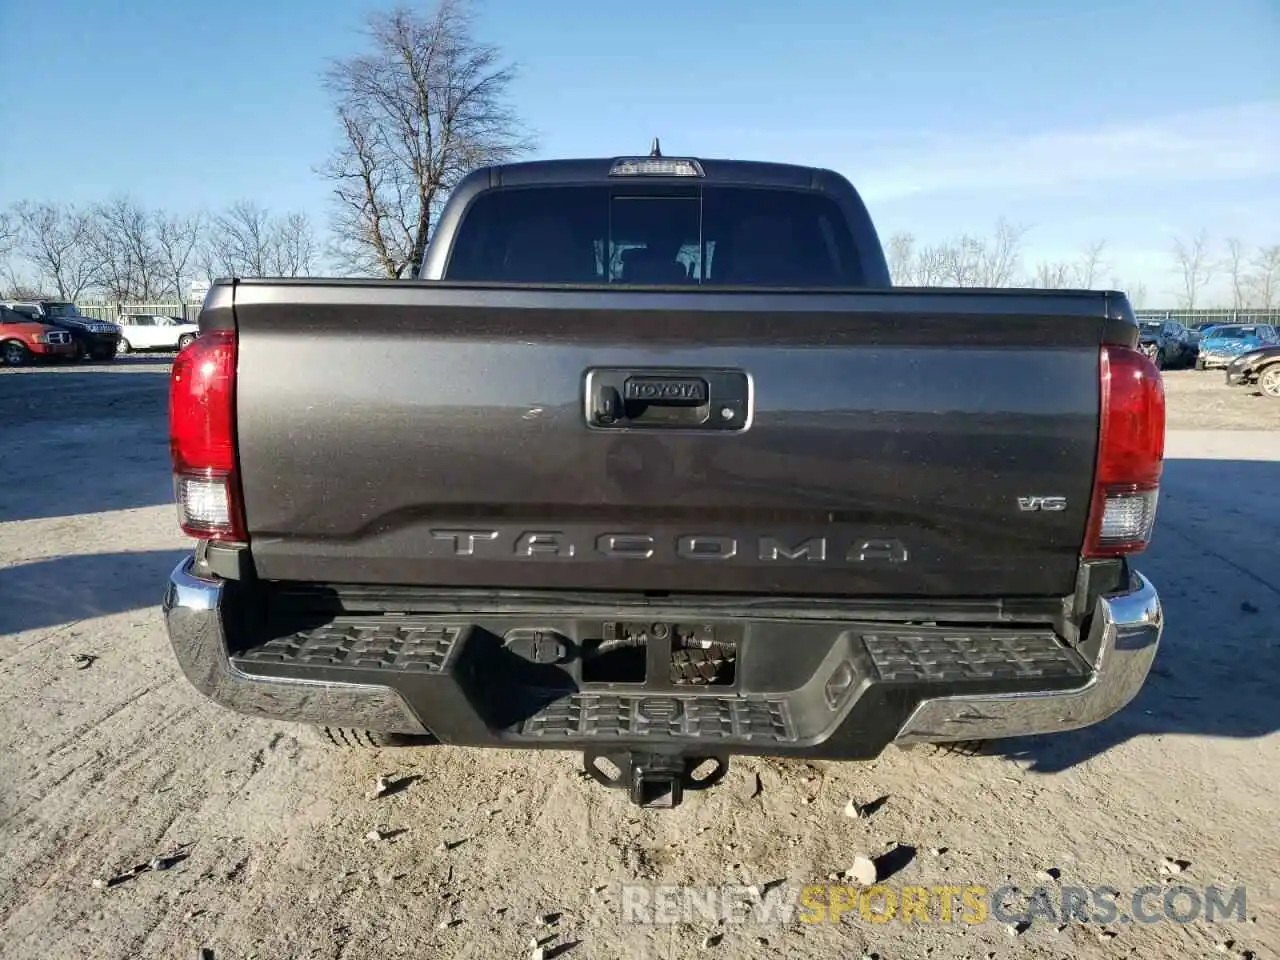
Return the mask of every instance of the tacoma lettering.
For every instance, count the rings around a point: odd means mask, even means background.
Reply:
[[[525,532],[516,539],[515,551],[518,555],[526,557],[534,557],[538,555],[547,555],[563,557],[574,557],[575,549],[574,545],[566,539],[562,533],[553,532]]]
[[[596,550],[606,557],[637,559],[647,559],[653,556],[655,549],[655,541],[652,536],[637,534],[603,534],[596,539]]]
[[[793,548],[784,545],[781,540],[771,537],[761,537],[760,542],[759,556],[762,561],[793,560],[806,560],[822,562],[826,559],[826,539],[818,537],[806,539]]]
[[[684,559],[697,560],[723,560],[732,558],[737,552],[737,541],[731,537],[691,535],[678,538],[676,552],[678,556]]]
[[[498,558],[503,554],[529,560],[568,560],[589,561],[593,559],[721,562],[745,564],[879,563],[902,564],[909,561],[909,551],[901,541],[893,538],[842,538],[836,542],[824,536],[781,537],[768,535],[740,538],[722,534],[685,534],[665,536],[639,532],[619,532],[594,535],[560,530],[509,531],[474,529],[432,529],[432,538],[445,544],[445,553],[460,558]]]
[[[475,556],[477,541],[493,541],[498,539],[500,531],[488,530],[457,530],[442,529],[429,531],[433,538],[450,542],[455,556]]]

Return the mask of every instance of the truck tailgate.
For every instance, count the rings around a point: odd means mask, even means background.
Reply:
[[[1089,509],[1099,417],[1099,349],[1106,325],[1105,295],[982,291],[775,292],[486,287],[407,282],[241,281],[233,288],[239,355],[236,401],[239,467],[253,560],[262,578],[318,582],[487,587],[897,596],[1053,596],[1072,592]],[[589,427],[589,372],[601,369],[690,379],[739,373],[746,388],[743,428],[693,431],[651,421],[627,430]]]

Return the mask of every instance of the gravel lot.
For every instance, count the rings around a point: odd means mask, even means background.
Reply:
[[[1211,955],[1226,940],[1237,955],[1274,956],[1280,943],[1280,844],[1279,569],[1280,404],[1223,387],[1221,372],[1171,371],[1169,456],[1156,541],[1141,566],[1162,591],[1170,621],[1155,671],[1136,703],[1103,725],[1075,734],[1007,743],[989,755],[963,759],[896,751],[864,765],[736,761],[727,782],[670,813],[640,811],[576,776],[577,755],[442,749],[343,754],[310,747],[293,727],[243,719],[201,700],[177,672],[156,607],[165,576],[186,549],[171,508],[165,430],[165,360],[131,357],[108,365],[5,371],[0,380],[0,757],[0,953],[19,958],[212,957],[528,957],[530,939],[548,937],[546,955],[576,958],[723,957],[1183,957]],[[1242,921],[1108,925],[1038,923],[1012,934],[1004,925],[869,924],[851,912],[842,924],[636,926],[622,922],[614,881],[808,883],[848,867],[857,853],[892,853],[893,884],[1111,885],[1123,891],[1161,882],[1164,857],[1189,861],[1179,883],[1247,887],[1247,918]],[[91,883],[173,850],[186,859],[103,890]],[[378,774],[412,779],[396,794],[372,802],[366,795]],[[850,797],[865,803],[888,798],[863,820],[841,814]],[[362,839],[374,827],[393,832],[380,843]],[[1048,867],[1062,871],[1058,882],[1037,877]],[[96,658],[81,670],[76,653]]]

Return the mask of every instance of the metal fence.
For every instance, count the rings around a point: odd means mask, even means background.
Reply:
[[[196,322],[201,308],[201,303],[165,302],[161,303],[77,302],[76,306],[81,314],[100,320],[114,321],[122,315],[135,314],[149,314],[178,317],[191,322]]]
[[[1141,320],[1174,320],[1187,327],[1205,323],[1259,323],[1280,324],[1280,309],[1246,309],[1222,309],[1186,310],[1182,309],[1162,310],[1136,310],[1136,316]]]

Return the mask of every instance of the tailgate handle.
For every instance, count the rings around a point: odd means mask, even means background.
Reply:
[[[674,371],[598,368],[588,371],[586,379],[587,419],[590,426],[599,429],[658,429],[741,430],[749,423],[749,380],[742,371],[706,370]]]

